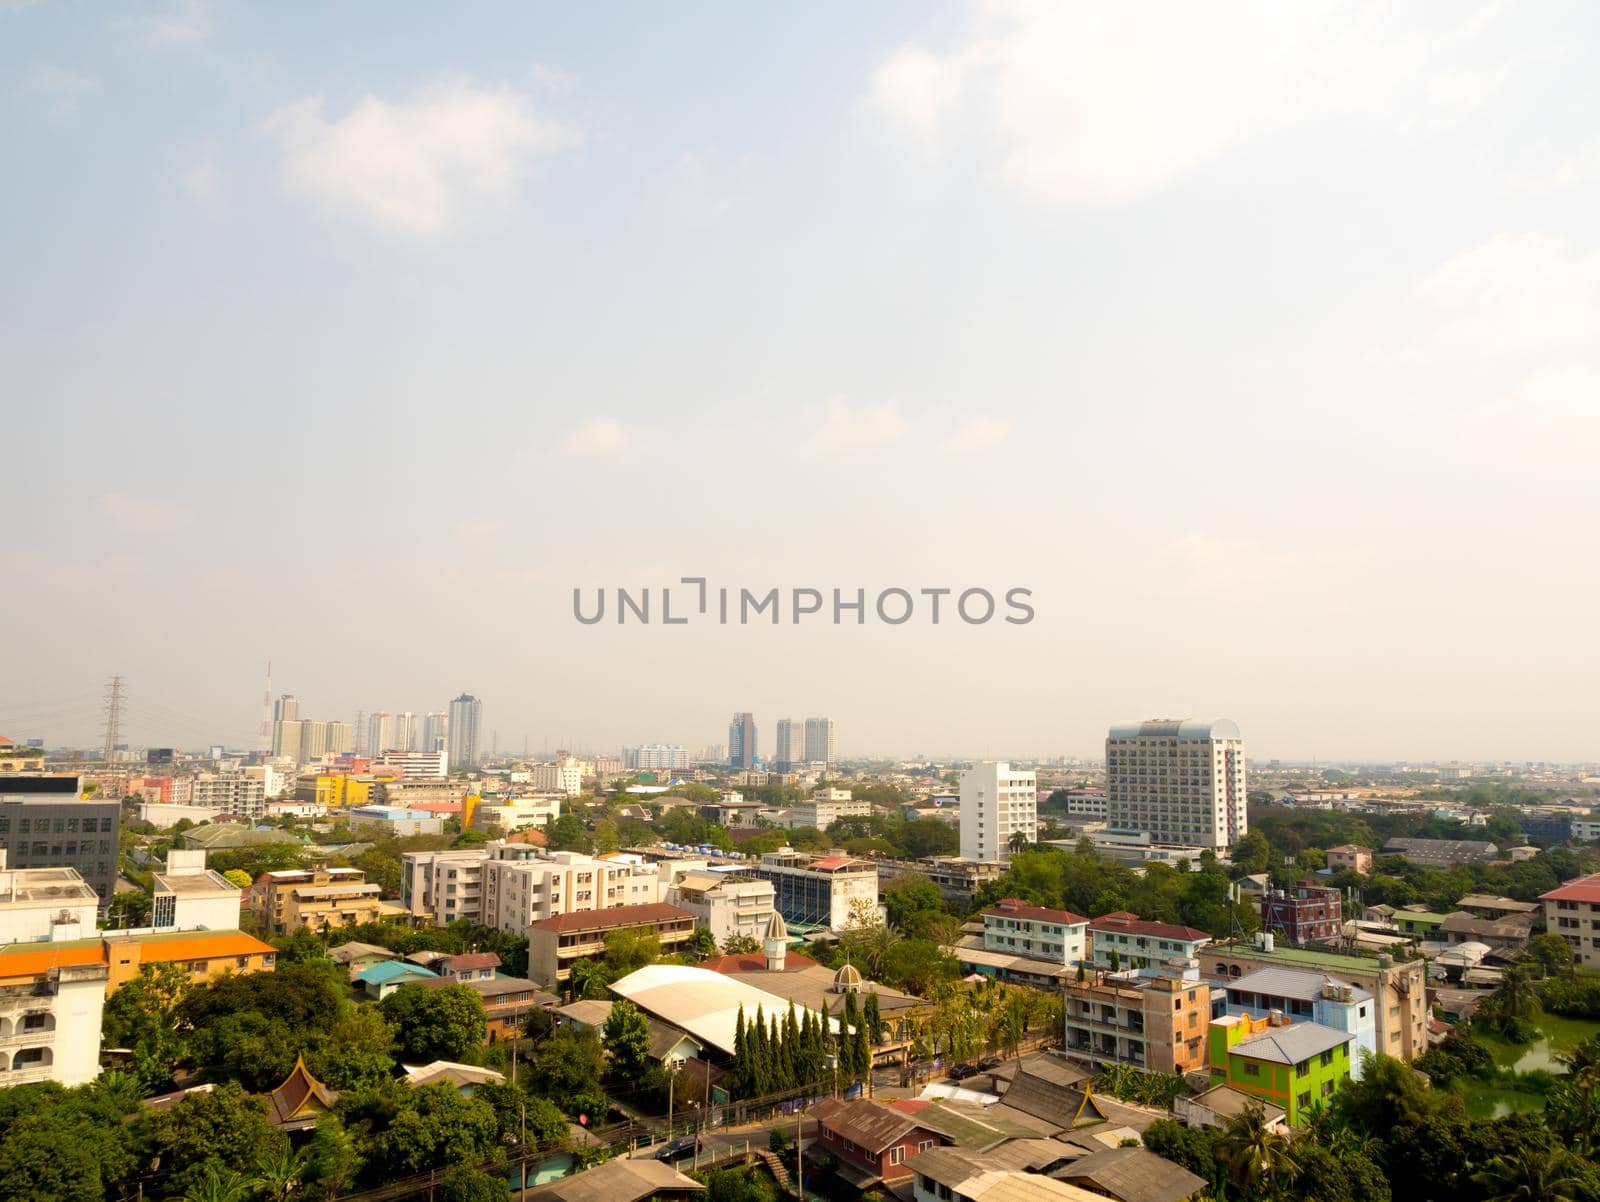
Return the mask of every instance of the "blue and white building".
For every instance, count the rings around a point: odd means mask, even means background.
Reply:
[[[1376,1053],[1376,1003],[1370,991],[1318,972],[1266,966],[1226,983],[1226,1014],[1264,1018],[1276,1011],[1295,1022],[1310,1021],[1352,1035],[1351,1074],[1354,1079],[1362,1077],[1361,1050]]]

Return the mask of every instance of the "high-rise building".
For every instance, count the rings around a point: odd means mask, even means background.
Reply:
[[[329,753],[327,745],[328,723],[313,721],[300,721],[301,738],[298,759],[303,763],[315,763]]]
[[[683,746],[656,744],[623,748],[622,765],[623,770],[675,771],[689,769],[689,754]]]
[[[738,769],[749,770],[754,767],[758,754],[758,737],[754,715],[749,712],[736,712],[730,722],[728,748],[728,766]]]
[[[299,759],[300,755],[302,734],[300,721],[280,719],[274,723],[271,750],[271,754],[275,757]]]
[[[104,798],[103,790],[92,800],[82,799],[82,782],[76,777],[29,778],[0,783],[0,846],[8,856],[11,869],[75,869],[106,905],[114,897],[122,811],[119,801]],[[35,787],[41,781],[47,782],[46,787]]]
[[[463,693],[450,702],[448,714],[448,764],[451,770],[469,770],[477,767],[481,754],[482,701],[472,695]]]
[[[1233,720],[1221,719],[1213,721],[1157,720],[1111,727],[1106,743],[1107,825],[1110,830],[1147,833],[1152,843],[1216,849],[1228,848],[1247,833],[1247,792],[1245,756],[1241,733]]]
[[[1019,834],[1031,845],[1037,838],[1037,779],[1033,771],[1012,770],[1008,762],[984,762],[962,772],[960,784],[960,858],[980,862],[1005,862],[1011,857],[1013,837]]]
[[[776,727],[776,740],[774,752],[774,766],[780,771],[789,771],[807,760],[805,743],[807,723],[796,719],[785,718],[778,721]]]
[[[378,710],[372,712],[368,718],[367,755],[378,756],[385,751],[395,749],[393,737],[393,721],[387,711]]]
[[[276,700],[274,708],[274,721],[293,721],[299,719],[298,700],[293,694],[283,694]]]
[[[434,711],[424,716],[421,751],[448,751],[448,718],[446,712]]]
[[[409,710],[395,715],[393,719],[393,743],[392,750],[403,751],[417,750],[418,728],[415,714]]]
[[[325,722],[326,730],[325,744],[329,755],[347,754],[353,750],[353,727],[349,723],[337,721]]]
[[[812,763],[823,764],[831,767],[835,759],[835,724],[831,718],[807,718],[804,724],[804,761]]]

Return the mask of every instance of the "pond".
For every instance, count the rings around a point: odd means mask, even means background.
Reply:
[[[1600,1021],[1570,1018],[1542,1012],[1535,1021],[1541,1037],[1529,1045],[1513,1045],[1492,1036],[1485,1036],[1484,1040],[1491,1047],[1496,1065],[1522,1072],[1543,1069],[1558,1073],[1563,1071],[1557,1057],[1600,1031]]]
[[[1540,1095],[1523,1093],[1474,1081],[1465,1081],[1455,1085],[1456,1091],[1464,1097],[1467,1116],[1479,1119],[1490,1119],[1503,1117],[1509,1114],[1541,1110],[1544,1105],[1544,1098]]]

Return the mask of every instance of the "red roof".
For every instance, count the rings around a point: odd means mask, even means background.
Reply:
[[[500,967],[501,958],[494,952],[459,953],[446,957],[442,962],[449,971],[458,971]]]
[[[694,920],[694,913],[666,903],[649,903],[564,914],[530,923],[528,928],[563,933],[572,931],[607,930],[622,927],[683,919]]]
[[[849,856],[822,856],[802,866],[809,869],[829,871],[857,865],[866,866],[863,862]]]
[[[766,970],[766,959],[764,953],[742,953],[718,956],[699,963],[697,967],[724,974],[761,972]],[[802,953],[790,949],[785,951],[784,971],[797,971],[817,966],[818,962]]]
[[[1555,889],[1540,895],[1540,900],[1552,900],[1600,903],[1600,873],[1595,873],[1569,881]]]
[[[1031,906],[1020,899],[1008,898],[1001,901],[981,912],[986,915],[1018,918],[1055,923],[1065,925],[1084,924],[1090,922],[1087,918],[1066,910]]]
[[[1209,933],[1188,926],[1143,920],[1130,912],[1123,911],[1110,913],[1091,920],[1088,925],[1091,930],[1112,933],[1132,934],[1184,942],[1208,941],[1211,937]]]

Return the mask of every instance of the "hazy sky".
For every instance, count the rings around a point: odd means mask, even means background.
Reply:
[[[724,741],[731,710],[754,710],[768,754],[779,716],[833,715],[842,753],[1093,754],[1111,722],[1158,715],[1235,718],[1254,756],[1599,758],[1596,617],[1600,586],[1600,11],[1591,5],[1034,4],[125,6],[0,0],[0,442],[4,507],[0,732],[61,742],[96,738],[95,700],[109,673],[128,677],[132,742],[254,745],[264,661],[311,718],[442,706],[460,690],[478,693],[502,747]],[[581,626],[570,616],[573,587],[668,585],[685,574],[738,588],[1031,587],[1038,618],[1028,626]]]

